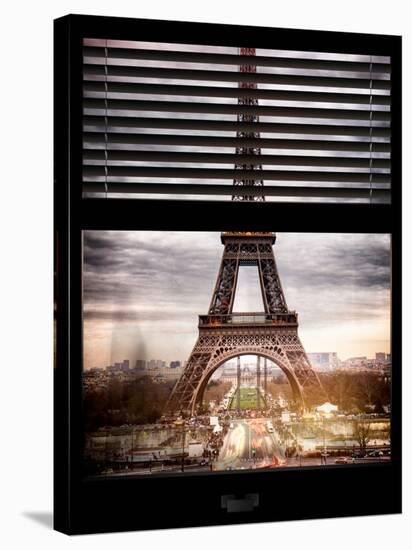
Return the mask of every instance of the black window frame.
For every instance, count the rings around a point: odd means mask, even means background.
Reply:
[[[55,172],[54,203],[56,296],[56,349],[54,421],[55,453],[55,528],[66,534],[297,519],[401,512],[401,176],[401,37],[391,36],[211,24],[70,15],[55,21],[54,95],[54,152]],[[263,472],[241,472],[210,475],[187,474],[181,477],[84,480],[82,474],[82,231],[88,229],[207,231],[243,230],[246,218],[251,230],[322,232],[390,233],[392,237],[392,307],[391,316],[392,374],[391,463],[346,468],[342,466],[326,468]],[[392,199],[390,204],[344,204],[233,202],[135,199],[82,199],[82,40],[95,37],[111,39],[163,41],[237,46],[240,42],[255,47],[353,53],[391,56],[392,124]],[[259,492],[259,505],[250,512],[230,514],[221,506],[221,494],[243,495]],[[323,490],[326,486],[335,488],[335,494],[326,499]],[[360,483],[367,498],[360,499],[355,489]],[[282,493],[282,505],[275,497]]]

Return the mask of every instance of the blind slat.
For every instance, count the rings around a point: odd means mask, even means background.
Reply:
[[[273,112],[277,116],[308,116],[334,118],[365,118],[369,117],[370,101],[368,96],[368,103],[365,102],[356,107],[352,104],[343,109],[336,109],[336,107],[330,107],[324,103],[323,98],[316,100],[325,107],[317,107],[316,101],[306,102],[302,100],[298,102],[296,107],[293,107],[294,102],[290,99],[285,101],[293,105],[282,106],[267,105],[256,106],[255,113],[265,113]],[[161,97],[152,103],[156,105],[157,103],[162,110],[176,109],[187,112],[204,112],[208,108],[221,110],[213,112],[231,112],[235,114],[242,111],[237,104],[204,103],[198,102],[164,101]],[[84,87],[84,98],[93,98],[93,93],[99,93],[101,98],[112,100],[117,100],[111,95],[126,94],[139,94],[139,84],[127,84],[112,82],[106,87],[104,82],[98,82]],[[384,107],[388,108],[389,104],[389,98],[385,103],[373,104],[374,116],[375,120],[390,120],[390,115],[388,110],[377,110],[376,108]],[[242,110],[252,113],[252,108]],[[303,103],[311,106],[299,106]],[[199,109],[203,111],[193,111],[193,109]],[[122,101],[122,98],[118,98],[117,101]]]
[[[233,185],[196,184],[177,184],[147,183],[112,183],[108,182],[106,186],[103,182],[86,182],[83,190],[87,193],[102,193],[100,194],[112,193],[161,194],[170,194],[177,196],[182,194],[187,195],[222,195],[231,196],[234,192]],[[294,197],[319,197],[355,199],[369,199],[370,195],[370,190],[365,188],[336,188],[314,187],[266,186],[236,186],[235,190],[240,192],[241,187],[241,193],[247,195]],[[388,198],[390,192],[386,189],[377,189],[372,192],[376,198],[381,199]]]
[[[186,62],[200,64],[233,65],[237,66],[250,64],[250,56],[216,53],[170,51],[161,49],[119,48],[107,48],[108,59],[150,60],[178,62]],[[284,57],[280,55],[273,56],[255,55],[252,63],[258,67],[319,70],[352,71],[369,72],[370,65],[369,61],[355,61],[315,59],[300,59],[292,57]],[[103,43],[101,47],[84,47],[83,51],[84,57],[105,59],[105,48]],[[378,72],[389,73],[391,64],[373,62],[374,69]]]
[[[360,110],[355,110],[352,105],[347,109],[300,107],[257,105],[249,106],[245,105],[191,102],[138,100],[132,101],[107,98],[107,104],[104,99],[94,99],[85,97],[83,101],[84,111],[96,110],[107,111],[108,116],[117,116],[110,114],[115,111],[144,112],[192,113],[215,114],[255,115],[259,117],[266,116],[288,116],[307,116],[331,118],[344,118],[370,120],[369,107],[364,107]],[[390,120],[390,113],[386,111],[373,111],[373,120]]]
[[[322,181],[331,182],[345,182],[370,183],[370,175],[362,173],[339,173],[334,171],[328,172],[315,172],[280,170],[255,170],[245,169],[241,170],[231,169],[189,168],[151,167],[111,166],[94,166],[84,165],[83,172],[85,178],[101,177],[116,178],[128,177],[133,178],[143,177],[160,178],[214,179],[245,179],[249,180],[253,179],[262,180],[318,182]],[[386,174],[373,174],[373,179],[375,183],[379,183],[386,184],[390,183],[390,177]]]
[[[314,92],[298,91],[300,92],[259,89],[250,89],[246,90],[238,87],[229,88],[221,87],[152,84],[142,84],[109,82],[106,87],[105,82],[92,82],[84,84],[84,91],[86,94],[90,92],[99,92],[103,94],[114,94],[118,93],[178,96],[211,97],[216,97],[239,98],[247,97],[259,99],[268,99],[280,101],[285,101],[351,104],[370,106],[370,96],[365,94],[339,93],[329,93],[324,91]],[[373,103],[374,106],[388,106],[390,103],[390,96],[374,96]]]
[[[370,83],[369,73],[361,73],[357,76],[348,77],[340,76],[316,76],[288,75],[261,73],[241,73],[233,71],[215,71],[180,69],[128,67],[113,65],[86,65],[84,76],[85,80],[93,79],[97,76],[103,78],[107,76],[113,77],[149,78],[175,80],[201,80],[215,82],[251,82],[255,83],[303,86],[353,88],[362,88],[369,89]],[[372,77],[374,90],[390,90],[390,81],[381,77],[389,75],[381,75],[373,73]]]
[[[303,156],[269,155],[265,154],[258,155],[226,154],[221,153],[217,154],[209,153],[194,153],[141,151],[128,151],[110,150],[110,161],[147,162],[164,162],[197,163],[230,164],[234,165],[236,163],[251,165],[284,165],[307,166],[330,167],[344,167],[369,169],[369,158],[338,158]],[[105,162],[106,158],[106,153],[102,150],[84,150],[83,157],[83,161],[100,161]],[[373,164],[375,168],[390,169],[390,159],[374,159]]]
[[[277,134],[290,133],[327,135],[331,136],[335,135],[360,136],[368,137],[370,133],[369,127],[363,126],[352,126],[317,124],[305,124],[291,123],[287,124],[275,123],[224,121],[196,120],[149,118],[134,118],[134,128],[172,129],[195,130],[236,132],[250,132],[257,131],[267,133],[273,133]],[[375,127],[373,133],[375,138],[383,137],[390,138],[390,128]],[[103,119],[99,125],[99,130],[111,133],[106,127]]]
[[[357,141],[338,141],[326,140],[322,141],[314,139],[290,139],[246,138],[209,136],[177,135],[170,134],[166,135],[138,134],[140,135],[128,134],[112,134],[105,140],[100,133],[92,133],[88,132],[83,134],[84,143],[99,144],[103,147],[114,145],[146,145],[186,146],[207,147],[223,147],[240,148],[247,147],[254,148],[311,150],[315,149],[327,151],[327,150],[342,151],[359,151],[370,152],[370,143]],[[377,142],[372,145],[375,152],[390,152],[390,142]]]

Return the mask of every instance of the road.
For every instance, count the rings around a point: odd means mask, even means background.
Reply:
[[[243,469],[281,466],[284,462],[284,452],[273,433],[268,433],[266,426],[266,420],[262,418],[260,419],[242,419],[233,421],[233,428],[229,429],[224,441],[217,460],[214,466],[215,470],[239,469]]]

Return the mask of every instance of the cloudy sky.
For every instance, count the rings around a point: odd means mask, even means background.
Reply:
[[[84,368],[102,367],[127,358],[133,363],[136,358],[172,360],[186,360],[197,338],[197,316],[207,313],[223,250],[219,233],[95,231],[84,231]],[[299,333],[307,352],[337,351],[341,360],[356,355],[374,356],[375,351],[390,352],[390,235],[321,234],[279,233],[274,247],[275,255],[288,307],[299,314]],[[241,267],[234,311],[261,311],[262,307],[256,267]]]

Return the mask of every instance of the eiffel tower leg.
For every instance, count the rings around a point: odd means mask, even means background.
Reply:
[[[240,395],[241,377],[240,358],[238,355],[237,360],[237,405],[237,409],[239,413],[240,411]]]
[[[261,387],[260,389],[261,384],[260,375],[260,356],[257,357],[256,376],[257,396],[257,409],[260,410],[260,393]]]
[[[296,332],[293,336],[284,336],[282,345],[290,364],[303,392],[307,394],[312,390],[316,390],[320,398],[327,401],[328,396],[309,360],[307,356],[304,348]]]
[[[175,385],[166,407],[167,410],[174,411],[190,412],[195,413],[194,400],[198,390],[200,380],[208,365],[212,355],[210,351],[205,351],[200,343],[200,338],[199,338],[190,356],[183,373]]]
[[[227,249],[231,247],[225,247],[218,276],[209,309],[209,313],[214,314],[226,314],[232,310],[239,269],[239,263],[237,258],[228,257]]]
[[[265,399],[264,403],[265,407],[265,411],[267,408],[267,360],[268,359],[264,358],[264,389]]]

